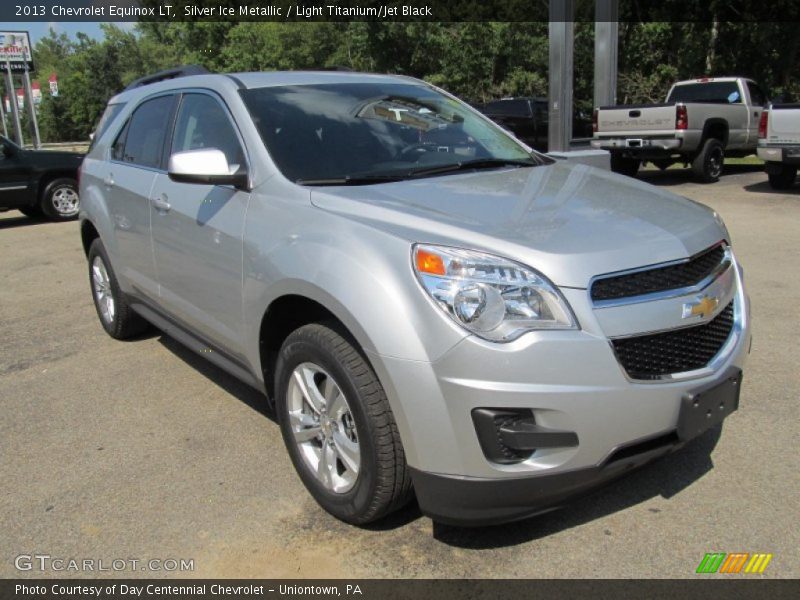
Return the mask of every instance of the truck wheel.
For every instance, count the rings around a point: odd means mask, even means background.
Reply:
[[[398,431],[384,391],[373,370],[352,343],[337,331],[334,324],[304,325],[288,336],[279,353],[276,371],[276,408],[285,444],[298,475],[311,494],[324,509],[341,520],[356,524],[369,523],[404,505],[411,496],[411,481]]]
[[[640,164],[640,160],[623,156],[616,153],[611,153],[611,171],[631,177],[635,177],[638,172]]]
[[[786,165],[781,165],[781,171],[774,173],[769,173],[768,176],[770,186],[776,190],[785,190],[791,188],[794,184],[798,171],[797,167]]]
[[[126,339],[140,333],[148,328],[148,323],[131,309],[125,296],[120,289],[104,248],[100,239],[95,239],[88,252],[89,276],[95,307],[100,321],[107,334],[116,339]]]
[[[705,142],[701,150],[695,157],[692,162],[692,169],[697,179],[703,183],[712,183],[718,181],[723,169],[724,163],[724,148],[722,142],[714,138],[709,138]]]
[[[77,183],[74,179],[68,178],[59,178],[49,183],[42,194],[40,206],[46,216],[53,220],[60,221],[65,221],[77,218],[80,209]]]
[[[673,162],[669,160],[657,160],[655,161],[651,161],[653,165],[662,171],[667,169],[667,168],[673,164]]]

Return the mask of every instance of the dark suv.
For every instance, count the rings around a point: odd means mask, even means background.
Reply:
[[[4,137],[0,135],[0,211],[16,209],[28,216],[39,216],[43,214],[53,220],[68,220],[77,218],[79,210],[78,179],[78,171],[84,155],[79,153],[71,152],[26,150]]]

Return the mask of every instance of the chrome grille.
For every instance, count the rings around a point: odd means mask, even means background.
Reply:
[[[599,278],[594,281],[591,287],[591,297],[593,301],[610,301],[695,286],[715,272],[726,260],[726,245],[718,244],[681,263]]]
[[[732,300],[721,313],[709,322],[700,325],[659,333],[611,340],[614,350],[620,363],[631,378],[643,380],[657,379],[664,376],[703,368],[716,356],[730,336],[734,323],[734,303]]]

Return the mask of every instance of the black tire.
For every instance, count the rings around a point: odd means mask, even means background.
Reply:
[[[18,210],[24,215],[28,217],[33,219],[37,219],[42,217],[42,212],[39,206],[32,206],[28,207],[20,207]]]
[[[40,206],[43,213],[50,219],[56,221],[69,221],[77,218],[79,211],[78,185],[76,180],[71,178],[59,178],[48,183],[42,192],[40,200]],[[74,198],[74,202],[70,200]]]
[[[710,138],[705,141],[700,152],[696,155],[692,161],[692,169],[697,180],[703,183],[712,183],[718,181],[722,173],[724,166],[724,146],[720,140],[714,138]]]
[[[107,254],[102,243],[99,238],[93,241],[88,252],[89,279],[92,296],[99,320],[107,333],[115,339],[127,339],[144,331],[149,327],[148,323],[131,309],[126,297],[119,288],[118,283]],[[107,283],[105,287],[113,300],[114,304],[113,315],[109,319],[104,313],[97,289],[94,268],[98,265],[97,261],[101,262],[107,276]]]
[[[781,165],[781,170],[776,173],[769,173],[768,176],[770,186],[776,190],[786,190],[792,188],[797,177],[798,167],[787,165]]]
[[[279,353],[276,370],[276,410],[286,447],[301,480],[314,498],[329,513],[346,522],[361,525],[375,521],[406,504],[412,493],[410,474],[397,428],[383,388],[373,370],[346,333],[338,331],[336,324],[316,323],[303,326],[288,336]],[[303,363],[321,367],[333,380],[345,398],[356,434],[360,457],[358,472],[350,489],[339,492],[326,488],[303,457],[290,422],[290,380],[295,370]],[[325,440],[320,440],[321,434],[308,444],[315,444],[324,449]],[[338,458],[334,462],[335,468],[344,470],[344,463]]]
[[[672,161],[666,160],[655,160],[657,161],[652,161],[652,164],[660,170],[663,171],[670,167],[673,163]]]
[[[635,177],[637,175],[641,162],[639,159],[626,157],[618,153],[611,153],[611,170],[614,172],[631,177]]]

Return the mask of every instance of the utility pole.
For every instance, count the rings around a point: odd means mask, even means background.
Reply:
[[[15,141],[20,147],[24,144],[17,101],[16,90],[14,85],[10,62],[6,59],[5,68],[6,88],[9,99],[15,133]]]
[[[41,143],[35,106],[34,105],[27,60],[27,56],[24,65],[24,74],[23,81],[32,124],[34,137],[34,148],[38,150],[41,146]]]
[[[574,23],[574,0],[550,0],[549,5],[549,100],[548,151],[568,151],[572,136],[573,72]]]
[[[595,9],[595,29],[594,96],[594,107],[605,106],[616,104],[619,26],[618,21],[618,0],[596,0]]]
[[[2,98],[0,98],[0,120],[2,120],[3,136],[8,138],[8,133],[7,129],[6,120],[5,110],[3,105]]]

